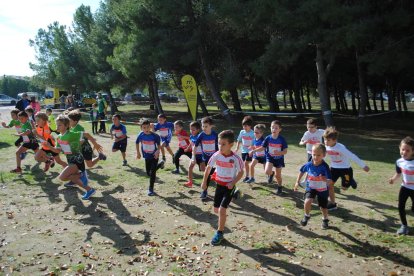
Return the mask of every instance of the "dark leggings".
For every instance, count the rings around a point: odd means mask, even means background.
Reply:
[[[401,186],[399,194],[398,206],[401,223],[404,225],[407,225],[406,214],[405,207],[409,196],[414,203],[414,190],[409,189],[404,187],[405,186]]]
[[[92,124],[92,133],[94,134],[98,133],[98,121],[93,121]]]
[[[150,177],[150,181],[149,190],[153,191],[154,187],[158,162],[158,159],[157,159],[151,158],[153,159],[145,159],[145,166],[147,175]]]
[[[100,124],[99,131],[102,132],[106,132],[106,122],[104,121],[106,118],[105,113],[99,113],[98,116],[101,121],[100,120]]]
[[[174,155],[173,159],[177,170],[179,169],[179,164],[180,160],[179,160],[182,155],[184,155],[188,156],[191,160],[192,156],[192,152],[185,152],[184,149],[180,148],[179,148]]]
[[[212,167],[209,175],[207,179],[207,188],[206,191],[208,189],[211,179],[211,177],[215,171],[215,170],[214,166],[213,169]]]

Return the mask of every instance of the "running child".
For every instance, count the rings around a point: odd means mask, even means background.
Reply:
[[[268,183],[271,184],[275,175],[276,175],[277,186],[276,195],[283,195],[282,184],[282,168],[285,167],[284,159],[284,155],[286,155],[288,146],[286,140],[279,134],[282,130],[282,126],[280,121],[276,120],[271,122],[271,134],[266,137],[263,142],[261,147],[259,147],[253,150],[253,154],[264,149],[265,151],[266,159],[265,172],[268,176]],[[275,171],[272,169],[275,168]]]
[[[52,132],[54,132],[58,134],[56,131],[56,126],[55,117],[52,112],[52,109],[51,108],[47,108],[46,110],[46,114],[48,117],[48,124],[51,131]]]
[[[90,112],[90,120],[92,124],[92,133],[94,134],[98,134],[98,126],[99,116],[98,107],[97,103],[94,103]]]
[[[253,144],[253,145],[250,149],[249,154],[252,158],[252,161],[249,167],[250,173],[250,178],[245,182],[248,183],[254,183],[255,181],[255,167],[259,162],[259,164],[263,164],[263,168],[265,166],[266,160],[264,148],[260,151],[253,152],[253,150],[259,148],[263,144],[264,138],[263,134],[264,134],[266,128],[264,124],[259,124],[254,127],[254,134],[255,138]]]
[[[158,163],[160,150],[160,136],[157,134],[151,131],[151,125],[149,119],[144,119],[141,123],[141,131],[138,135],[136,141],[136,158],[139,159],[141,158],[141,152],[142,150],[142,155],[145,160],[145,166],[147,175],[150,177],[148,193],[148,196],[155,196],[154,185],[156,177],[156,172],[159,168],[163,166],[164,160]],[[141,150],[139,145],[141,142]]]
[[[17,149],[16,154],[16,169],[11,170],[12,173],[20,173],[22,172],[21,165],[21,154],[26,152],[26,151],[30,149],[34,151],[36,153],[38,150],[39,146],[34,136],[32,126],[29,120],[28,115],[25,111],[20,111],[18,114],[18,118],[20,122],[21,126],[21,130],[17,134],[17,135],[22,137],[22,142],[23,144]]]
[[[357,183],[353,177],[353,170],[350,164],[350,160],[352,160],[360,166],[365,172],[369,172],[369,167],[358,157],[350,151],[342,144],[337,142],[339,133],[334,127],[328,127],[325,131],[323,136],[326,147],[327,153],[331,160],[330,168],[331,167],[332,182],[330,182],[329,191],[329,195],[330,201],[328,204],[328,210],[335,210],[337,206],[335,199],[335,195],[334,186],[336,181],[341,177],[341,185],[344,190],[348,189],[350,186],[355,189],[357,188]]]
[[[243,130],[241,130],[237,139],[236,150],[237,153],[240,147],[240,143],[242,145],[242,149],[241,151],[242,155],[242,159],[244,163],[244,169],[246,173],[246,175],[244,179],[243,178],[243,182],[245,182],[249,181],[250,177],[249,175],[250,173],[249,167],[252,160],[252,156],[249,155],[249,152],[252,146],[253,146],[253,142],[255,138],[254,132],[252,128],[253,126],[253,120],[251,116],[245,116],[242,121],[242,124]]]
[[[36,121],[36,130],[34,133],[36,137],[40,143],[41,147],[35,155],[35,160],[39,162],[45,162],[44,172],[48,171],[50,167],[54,167],[55,163],[54,156],[59,155],[51,150],[50,149],[45,142],[48,142],[53,148],[55,145],[55,139],[51,134],[51,130],[48,124],[48,117],[46,113],[42,112],[38,112],[35,117]]]
[[[300,222],[300,224],[305,227],[310,219],[310,214],[314,198],[317,197],[318,201],[318,204],[323,215],[322,226],[323,229],[327,229],[329,226],[328,211],[327,207],[329,194],[328,187],[331,180],[331,175],[329,167],[324,160],[326,153],[326,147],[322,144],[313,144],[312,149],[312,156],[311,160],[301,167],[294,187],[294,191],[297,191],[300,185],[302,177],[306,174],[306,186],[304,208],[305,216]]]
[[[214,180],[217,184],[214,199],[214,211],[218,216],[218,227],[216,232],[211,241],[211,245],[219,245],[224,238],[223,230],[224,231],[227,215],[227,209],[232,199],[232,195],[236,189],[236,184],[243,176],[243,161],[239,156],[232,152],[232,148],[234,144],[235,136],[232,130],[225,130],[220,133],[218,137],[218,143],[219,151],[213,154],[209,160],[203,178],[202,189],[207,191],[207,188],[210,176],[210,172],[215,168],[214,176]]]
[[[106,160],[106,155],[105,155],[101,152],[99,152],[97,157],[93,158],[93,150],[86,136],[84,136],[82,141],[81,144],[81,153],[88,168],[90,168],[94,166],[101,160]],[[83,132],[85,131],[84,127],[79,124],[79,122],[81,118],[81,113],[77,110],[73,110],[68,113],[68,117],[70,122],[70,131],[77,132]]]
[[[2,126],[5,128],[10,128],[15,127],[17,133],[20,133],[21,131],[21,124],[18,118],[18,113],[21,111],[18,109],[14,109],[12,110],[11,111],[11,116],[12,120],[7,124],[4,122],[2,122]],[[15,145],[16,147],[20,147],[20,146],[23,141],[23,140],[22,136],[18,136],[20,137],[15,141]],[[23,158],[20,159],[24,159],[24,156]]]
[[[57,130],[60,134],[58,135],[56,147],[52,147],[49,143],[45,142],[52,152],[58,153],[62,152],[66,155],[68,164],[59,175],[59,179],[63,181],[71,181],[65,184],[65,187],[75,187],[76,185],[86,190],[82,197],[83,200],[88,200],[96,191],[88,185],[88,179],[86,173],[84,158],[81,153],[81,143],[84,139],[84,135],[88,140],[92,142],[98,151],[102,150],[102,148],[90,134],[84,132],[70,131],[70,119],[64,115],[59,115],[56,120]],[[71,186],[67,184],[72,183]]]
[[[30,106],[29,106],[25,108],[25,112],[27,113],[29,121],[32,127],[33,130],[36,126],[36,124],[34,114],[34,109]]]
[[[192,188],[193,184],[193,171],[196,164],[199,166],[199,171],[204,172],[205,168],[205,163],[203,160],[203,156],[202,152],[201,145],[195,147],[195,143],[197,139],[201,129],[201,125],[198,121],[194,121],[190,123],[190,144],[188,149],[186,150],[188,151],[192,148],[193,152],[192,158],[189,165],[188,174],[188,182],[183,185],[189,188]],[[195,153],[194,151],[195,148]]]
[[[123,166],[127,166],[126,154],[127,142],[127,131],[125,125],[121,124],[121,115],[117,114],[114,114],[112,118],[113,124],[110,129],[111,137],[114,141],[112,148],[112,152],[120,151],[122,155],[123,161]]]
[[[178,148],[176,152],[173,157],[174,162],[176,169],[171,172],[174,174],[180,174],[179,167],[180,158],[183,154],[184,155],[188,156],[191,160],[192,156],[192,152],[191,148],[188,134],[184,129],[184,125],[183,121],[179,120],[178,120],[174,122],[174,132],[178,139]]]
[[[397,179],[402,175],[402,181],[399,194],[398,205],[399,213],[401,222],[401,226],[397,233],[397,234],[402,235],[408,235],[409,231],[406,216],[405,206],[409,196],[414,204],[414,139],[410,137],[405,137],[400,143],[399,147],[401,158],[396,161],[396,172],[389,180],[389,184],[394,184]]]
[[[165,163],[166,159],[165,154],[165,150],[166,148],[168,152],[172,157],[173,162],[174,160],[174,155],[172,150],[169,145],[171,141],[172,136],[172,132],[174,128],[174,124],[170,122],[167,121],[167,118],[165,114],[159,114],[157,118],[158,122],[159,123],[151,124],[153,128],[154,132],[159,131],[159,135],[161,139],[161,145],[160,147],[162,155],[162,159]]]
[[[210,158],[214,153],[218,151],[218,137],[216,132],[212,130],[213,126],[214,126],[212,118],[208,117],[205,117],[201,120],[202,124],[202,132],[198,135],[197,139],[194,144],[192,152],[193,152],[192,162],[195,162],[196,158],[196,148],[201,145],[202,155],[202,159],[205,164],[207,164]],[[209,178],[208,176],[206,187],[202,189],[200,197],[203,200],[207,199],[207,195],[208,195],[207,191],[209,184],[211,176],[214,172],[214,168],[212,168],[209,173]]]
[[[300,146],[306,145],[307,156],[307,160],[311,162],[312,154],[312,146],[315,144],[323,143],[322,136],[323,138],[324,130],[322,129],[318,129],[317,127],[316,120],[312,119],[308,119],[306,124],[307,130],[304,134],[299,143]]]

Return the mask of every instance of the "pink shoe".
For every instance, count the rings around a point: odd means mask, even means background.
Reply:
[[[188,181],[188,182],[184,184],[185,187],[192,188],[193,186],[193,185],[192,181]]]

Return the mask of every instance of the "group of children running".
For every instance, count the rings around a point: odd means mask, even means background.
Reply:
[[[277,120],[271,122],[269,135],[264,136],[266,128],[264,124],[253,125],[253,118],[249,116],[243,117],[242,128],[237,138],[232,130],[225,130],[217,134],[213,129],[214,123],[211,117],[206,117],[199,121],[190,122],[190,135],[186,131],[183,121],[168,122],[165,114],[159,114],[156,123],[152,123],[147,119],[140,120],[141,130],[136,139],[136,159],[145,158],[145,171],[149,178],[148,196],[155,195],[154,187],[157,169],[163,169],[166,161],[166,151],[170,156],[175,167],[172,174],[180,174],[180,158],[184,155],[190,159],[188,170],[188,181],[183,185],[193,188],[193,174],[196,163],[203,174],[200,199],[204,200],[208,198],[208,188],[211,181],[216,183],[214,198],[214,210],[219,216],[218,228],[211,242],[214,246],[220,244],[224,238],[223,233],[227,215],[227,209],[231,201],[239,197],[240,193],[236,185],[241,180],[246,183],[255,183],[255,166],[262,163],[268,184],[276,183],[276,195],[283,196],[282,170],[285,166],[284,157],[287,153],[288,145],[284,137],[280,135],[283,125]],[[79,123],[82,114],[76,109],[60,115],[54,120],[51,110],[34,114],[29,111],[12,110],[11,115],[12,119],[8,125],[3,122],[3,127],[15,127],[19,138],[15,144],[18,148],[16,152],[16,168],[11,172],[22,173],[21,164],[25,152],[30,149],[34,151],[36,161],[45,163],[44,172],[58,163],[63,169],[59,176],[60,181],[68,181],[64,187],[80,187],[86,190],[81,199],[88,200],[96,191],[89,186],[85,165],[92,167],[102,160],[106,160],[102,147]],[[323,216],[322,229],[329,228],[328,210],[333,210],[337,208],[335,197],[334,185],[340,177],[342,189],[357,188],[350,161],[357,163],[366,173],[370,169],[365,163],[338,141],[338,131],[333,127],[329,127],[324,130],[318,129],[314,119],[309,119],[306,125],[307,129],[298,145],[305,145],[308,156],[307,161],[300,169],[294,187],[295,192],[302,185],[305,189],[304,216],[299,224],[306,226],[310,218],[310,212],[313,201],[316,197]],[[402,175],[402,184],[399,197],[399,211],[402,225],[397,234],[408,234],[408,230],[405,211],[405,205],[409,196],[414,202],[414,139],[407,137],[401,141],[400,148],[401,158],[397,162],[395,175],[389,180],[390,184],[394,183],[398,177]],[[123,158],[123,166],[127,165],[126,154],[128,137],[126,127],[122,122],[120,114],[112,116],[111,136],[113,140],[112,152],[120,151]],[[174,133],[178,141],[178,149],[174,154],[170,145]],[[59,152],[67,156],[67,163],[60,159]],[[331,158],[330,167],[324,160],[327,154]],[[94,148],[98,154],[93,158]],[[55,140],[52,131],[58,134]],[[237,154],[241,147],[241,157]]]

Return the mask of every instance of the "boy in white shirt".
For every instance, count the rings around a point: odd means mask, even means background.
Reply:
[[[350,160],[352,160],[360,166],[365,172],[369,172],[369,167],[358,157],[347,149],[343,144],[337,142],[338,137],[340,133],[333,127],[328,127],[325,131],[323,137],[325,142],[327,153],[331,160],[331,165],[330,163],[332,177],[332,181],[329,187],[329,194],[330,202],[328,205],[328,210],[335,210],[337,207],[335,200],[334,184],[340,177],[342,181],[342,188],[346,190],[351,186],[352,188],[357,189],[357,183],[353,177],[353,172],[352,168],[350,164]]]
[[[311,119],[308,120],[306,125],[307,129],[307,130],[304,134],[299,143],[299,145],[306,145],[307,155],[308,159],[307,162],[311,161],[312,155],[312,149],[313,145],[323,143],[322,137],[323,139],[324,130],[322,129],[318,129],[315,120],[311,118]]]
[[[218,229],[211,242],[212,245],[219,245],[224,238],[223,231],[224,231],[227,214],[227,209],[232,199],[235,189],[235,185],[242,177],[244,172],[242,159],[231,150],[234,144],[235,137],[233,131],[229,130],[224,130],[218,136],[218,143],[219,151],[213,154],[209,160],[206,168],[204,174],[202,186],[202,190],[206,190],[209,176],[213,166],[215,169],[212,179],[217,183],[217,186],[214,198],[214,212],[218,214],[219,218],[218,223]]]

